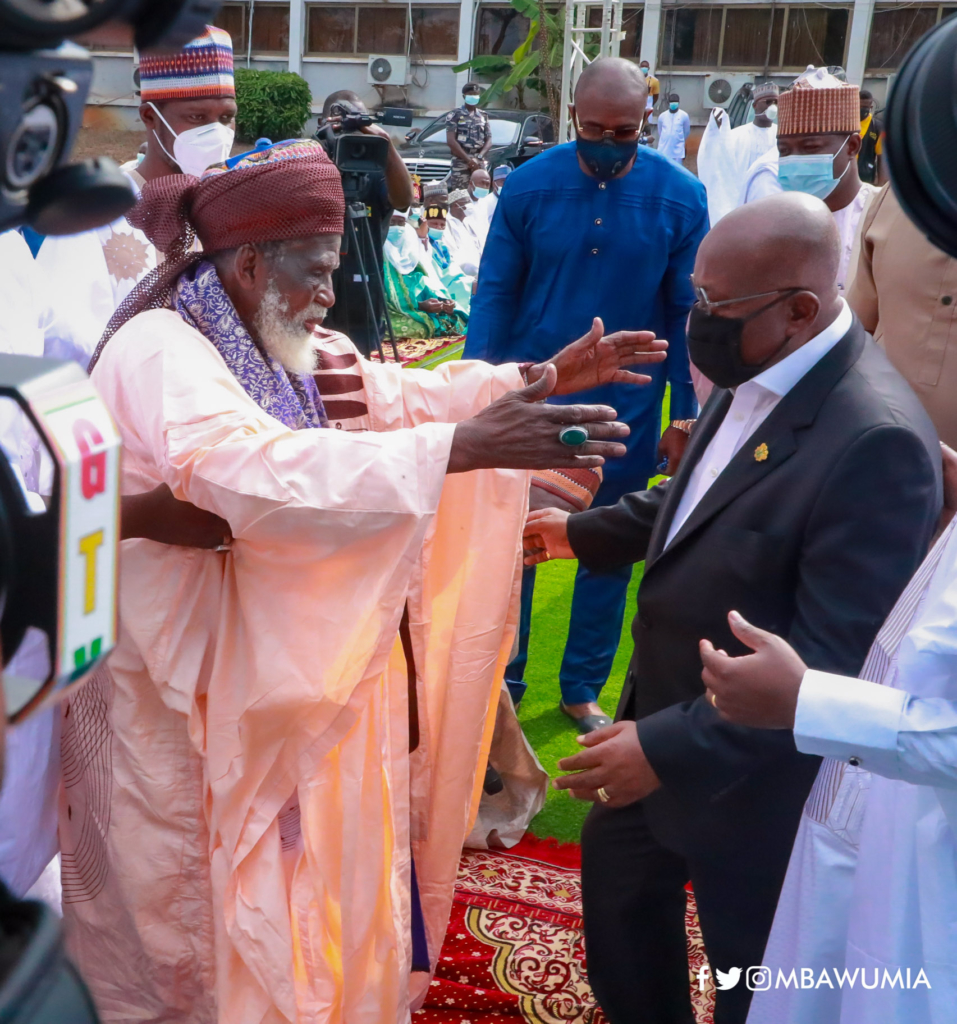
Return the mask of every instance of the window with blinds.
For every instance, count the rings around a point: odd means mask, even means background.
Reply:
[[[843,6],[785,4],[781,5],[690,6],[665,11],[659,65],[663,69],[715,68],[752,71],[789,70],[803,71],[809,64],[824,66],[844,64],[851,8]]]
[[[307,55],[364,56],[371,54],[402,55],[409,53],[414,57],[455,59],[458,52],[459,6],[412,4],[410,23],[408,6],[398,4],[336,5],[322,3],[307,6]]]
[[[868,71],[876,72],[897,70],[910,48],[928,31],[940,21],[957,13],[957,7],[940,5],[879,7],[874,11],[866,65]]]

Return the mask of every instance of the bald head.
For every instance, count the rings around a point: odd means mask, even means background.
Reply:
[[[699,246],[693,278],[712,302],[743,299],[714,310],[714,315],[747,320],[742,331],[741,356],[746,365],[772,365],[800,347],[833,322],[841,308],[836,281],[840,262],[840,239],[831,213],[821,200],[802,193],[793,192],[772,196],[739,208],[721,219]],[[773,294],[761,299],[748,297],[777,292],[780,300],[775,303]]]
[[[840,258],[840,240],[833,216],[823,202],[805,193],[791,192],[772,196],[740,207],[721,219],[704,239],[699,250],[699,259],[719,265],[723,276],[732,288],[730,294],[747,294],[782,287],[803,287],[822,293],[835,290]]]
[[[619,96],[623,93],[635,102],[640,102],[640,110],[644,112],[645,100],[647,93],[647,81],[641,70],[631,62],[622,58],[603,58],[594,61],[582,70],[575,88],[574,101],[576,107],[582,103],[584,97],[593,98],[599,102]]]
[[[621,156],[613,152],[610,156],[611,167],[606,171],[597,166],[594,154],[586,159],[579,150],[578,160],[582,170],[592,177],[608,174],[613,177],[621,177],[630,172],[634,165],[638,134],[644,121],[648,90],[645,76],[633,63],[619,58],[604,58],[594,62],[582,71],[575,89],[575,101],[569,108],[580,146],[583,140],[611,145],[610,139],[630,139],[631,151]]]

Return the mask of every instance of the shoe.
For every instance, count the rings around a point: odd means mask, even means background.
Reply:
[[[483,789],[486,794],[490,795],[495,795],[503,791],[504,787],[504,783],[501,776],[493,766],[489,763],[486,768]]]
[[[558,708],[575,724],[578,734],[582,735],[590,733],[598,729],[609,726],[614,723],[611,718],[605,715],[589,715],[582,718],[578,718],[572,715],[561,700]]]

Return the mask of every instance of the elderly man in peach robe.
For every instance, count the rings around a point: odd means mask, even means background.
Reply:
[[[569,393],[607,381],[647,381],[622,367],[662,359],[666,343],[643,331],[602,337],[601,323],[543,365],[451,363],[436,371],[414,371],[343,357],[344,338],[321,329],[339,256],[344,204],[338,173],[317,144],[295,140],[231,159],[195,178],[183,174],[148,183],[130,219],[168,256],[116,312],[94,356],[93,380],[119,424],[124,444],[123,491],[136,494],[166,483],[177,497],[226,520],[234,540],[220,551],[178,548],[141,539],[124,542],[121,557],[121,638],[107,671],[71,701],[64,720],[63,868],[65,913],[71,949],[106,1022],[389,1024],[406,1021],[426,988],[444,936],[460,850],[476,810],[502,676],[513,639],[530,469],[595,466],[623,452],[624,427],[611,408],[540,403],[552,391]],[[360,378],[370,429],[356,432],[331,427],[312,373],[326,346]]]

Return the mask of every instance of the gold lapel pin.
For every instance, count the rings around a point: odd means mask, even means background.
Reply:
[[[754,450],[754,457],[755,461],[760,462],[767,460],[769,452],[768,447],[766,443],[762,443]]]

